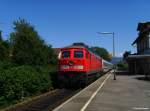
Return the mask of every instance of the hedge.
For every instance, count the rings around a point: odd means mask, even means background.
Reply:
[[[27,66],[16,66],[18,67],[13,67],[9,69],[6,69],[0,70],[0,105],[8,104],[8,103],[20,100],[24,98],[24,97],[31,96],[36,94],[40,94],[40,93],[48,91],[52,86],[51,81],[50,73],[52,73],[49,68],[50,67],[43,67],[37,66],[39,67]]]

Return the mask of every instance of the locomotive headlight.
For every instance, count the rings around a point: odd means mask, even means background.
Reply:
[[[82,65],[76,65],[75,64],[74,69],[83,69],[85,67]]]
[[[69,66],[67,65],[63,65],[62,64],[61,69],[69,69]]]

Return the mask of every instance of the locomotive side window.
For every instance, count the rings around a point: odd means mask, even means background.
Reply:
[[[62,54],[62,58],[70,58],[70,51],[63,51]]]
[[[83,51],[74,51],[74,57],[77,58],[83,58]]]

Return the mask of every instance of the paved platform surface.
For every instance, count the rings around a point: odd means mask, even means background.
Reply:
[[[138,80],[143,78],[140,76],[139,76],[117,75],[117,80],[113,80],[113,75],[111,74],[107,74],[98,80],[93,84],[79,93],[79,94],[69,100],[65,103],[60,106],[53,111],[150,111],[150,82],[148,81],[142,80]],[[91,97],[91,96],[93,96],[92,100]],[[99,89],[99,90],[96,89],[100,88]],[[92,95],[95,94],[95,96]]]

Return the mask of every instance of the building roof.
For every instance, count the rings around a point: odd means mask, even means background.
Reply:
[[[144,37],[145,34],[147,34],[147,32],[150,32],[150,22],[146,22],[142,23],[139,23],[137,29],[138,32],[139,30],[139,35],[136,39],[132,44],[133,45],[139,41],[140,41],[142,37]]]
[[[140,35],[139,35],[132,44],[133,45],[137,43],[137,42],[141,40],[142,36]]]
[[[145,31],[150,28],[150,22],[145,22],[143,23],[139,23],[137,29],[137,31],[141,31],[141,32]]]

